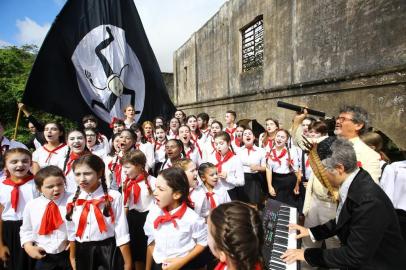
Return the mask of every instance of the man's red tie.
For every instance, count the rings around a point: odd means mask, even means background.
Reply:
[[[82,212],[80,216],[78,229],[77,230],[76,235],[80,238],[82,237],[85,230],[87,224],[87,220],[90,209],[90,205],[93,205],[93,209],[98,225],[100,233],[107,232],[107,228],[102,212],[99,207],[100,205],[101,204],[105,202],[105,198],[103,197],[100,199],[91,199],[93,200],[78,199],[75,203],[76,206],[83,206]],[[110,212],[110,217],[113,224],[114,222],[114,216],[112,210]],[[113,200],[109,195],[108,199],[111,201]]]
[[[3,181],[3,184],[13,186],[13,188],[11,192],[11,204],[13,209],[17,212],[18,203],[19,199],[19,187],[32,180],[34,176],[30,175],[22,179],[18,182],[15,182],[8,178]]]
[[[217,151],[215,156],[217,161],[218,162],[216,166],[218,173],[221,173],[222,171],[222,165],[234,156],[234,154],[233,152],[229,150],[225,155],[223,159],[220,158],[222,158],[220,153],[218,152]]]
[[[181,219],[186,211],[187,210],[187,206],[186,202],[183,202],[179,210],[177,210],[172,216],[167,209],[163,209],[164,215],[157,217],[155,221],[154,222],[154,228],[157,229],[160,224],[163,224],[168,222],[172,222],[175,228],[177,227],[177,224],[175,219]]]
[[[213,209],[217,207],[216,203],[214,199],[214,192],[206,192],[206,196],[210,203],[210,209]]]
[[[38,234],[41,235],[47,235],[58,228],[63,224],[63,220],[60,213],[59,209],[55,202],[51,200],[48,204],[46,209],[43,215],[40,227]]]

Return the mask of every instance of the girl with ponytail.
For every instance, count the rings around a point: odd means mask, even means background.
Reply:
[[[78,186],[74,195],[68,199],[66,219],[68,220],[68,239],[71,245],[70,252],[70,259],[73,269],[79,270],[84,269],[131,269],[132,265],[129,243],[130,239],[127,222],[124,211],[121,195],[116,191],[112,190],[108,190],[104,173],[105,167],[103,160],[94,155],[84,155],[73,162],[72,167],[76,180]],[[116,249],[120,249],[121,253]]]

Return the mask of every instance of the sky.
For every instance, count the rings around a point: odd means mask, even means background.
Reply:
[[[134,0],[150,43],[160,66],[162,72],[172,72],[173,68],[173,52],[189,39],[189,37],[209,20],[227,0]],[[67,0],[0,0],[0,46],[32,44],[41,45],[43,40],[53,21]]]

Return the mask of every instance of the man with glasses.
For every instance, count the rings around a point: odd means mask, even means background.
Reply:
[[[334,133],[338,136],[342,138],[348,139],[352,143],[357,156],[358,166],[361,167],[369,173],[375,182],[378,182],[379,178],[381,174],[380,163],[380,158],[379,154],[372,149],[361,140],[359,136],[364,133],[368,131],[368,127],[369,121],[368,113],[363,109],[359,107],[355,106],[344,106],[340,111],[339,115],[336,119],[336,124]]]

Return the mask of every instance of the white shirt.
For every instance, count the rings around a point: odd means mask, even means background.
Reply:
[[[381,180],[380,184],[382,188],[391,200],[395,209],[401,209],[406,211],[406,161],[398,161],[400,162],[395,162],[386,166],[383,174]],[[393,175],[390,177],[388,176]]]
[[[202,135],[200,139],[198,139],[198,142],[200,146],[203,146],[207,141],[207,140],[211,138],[210,135],[210,128],[205,129],[207,130],[200,130]]]
[[[106,151],[106,148],[104,144],[96,144],[90,149],[89,149],[92,154],[96,155],[101,158],[104,159],[109,152],[109,151],[110,150]],[[109,147],[108,149],[110,149]]]
[[[130,122],[126,119],[125,118],[124,122],[126,129],[130,129],[131,125],[137,123],[135,119],[131,122]]]
[[[11,193],[13,189],[13,186],[3,184],[4,179],[0,181],[0,203],[4,208],[1,215],[1,220],[17,221],[23,219],[23,212],[25,207],[28,202],[39,196],[39,192],[36,188],[34,180],[31,180],[22,185],[18,187],[19,191],[19,194],[17,208],[17,212],[12,208],[11,201]]]
[[[360,169],[357,168],[354,172],[350,173],[343,183],[340,185],[339,192],[339,202],[336,213],[336,221],[337,223],[342,207],[346,200],[350,186],[356,176],[360,170]]]
[[[185,148],[184,150],[187,158],[191,159],[195,164],[197,166],[198,166],[202,163],[200,154],[197,146],[195,144],[193,147],[193,151],[190,147]]]
[[[164,170],[165,169],[171,168],[172,167],[172,163],[170,159],[168,157],[168,160],[167,158],[161,166],[160,171]]]
[[[203,144],[202,151],[202,158],[203,162],[207,162],[210,156],[214,154],[216,151],[214,141],[212,138],[213,137],[209,137],[204,145]]]
[[[155,163],[154,145],[152,143],[148,142],[144,143],[140,143],[139,146],[139,150],[143,152],[145,155],[147,160],[146,167],[146,171],[153,168]]]
[[[252,171],[250,167],[252,165],[258,165],[264,167],[266,166],[266,162],[265,157],[266,153],[264,149],[260,148],[255,145],[253,145],[253,149],[248,152],[248,149],[244,146],[240,148],[237,152],[237,154],[241,160],[243,165],[244,173],[256,173],[259,171]]]
[[[5,151],[10,149],[17,148],[23,148],[28,150],[28,148],[23,144],[17,141],[11,140],[11,141],[7,138],[3,136],[0,142],[0,151],[4,151],[3,152],[2,154],[4,155]],[[4,171],[5,170],[0,170],[0,179],[3,177]]]
[[[206,196],[206,193],[204,189],[203,190],[203,186],[199,181],[199,183],[195,188],[191,189],[189,194],[190,198],[194,205],[194,209],[193,209],[198,215],[202,217],[206,217],[207,216],[210,209]]]
[[[296,151],[292,151],[292,149],[288,149],[283,157],[280,157],[280,165],[278,161],[273,161],[271,157],[270,156],[267,160],[267,167],[273,172],[281,174],[286,174],[291,173],[291,171],[289,165],[289,159],[288,150],[290,154],[290,158],[292,165],[292,167],[295,172],[298,171],[299,168],[297,152]],[[279,157],[283,150],[283,148],[281,151],[275,150],[276,152],[276,156]],[[273,156],[273,154],[271,151],[271,156]]]
[[[120,159],[117,155],[113,156],[107,155],[104,160],[105,166],[105,171],[106,183],[109,188],[111,184],[114,181],[116,181],[116,176],[115,178],[114,170],[112,171],[110,170],[109,165],[111,162],[112,169],[116,167],[115,166],[114,164],[116,164],[116,166],[120,166]]]
[[[37,162],[41,169],[42,168],[50,165],[54,165],[57,166],[61,169],[63,170],[63,164],[67,154],[69,148],[66,144],[65,146],[60,149],[59,149],[53,153],[51,153],[46,150],[45,150],[44,146],[34,151],[32,157],[32,161]],[[62,168],[61,166],[62,163]]]
[[[215,186],[211,192],[213,193],[213,198],[216,204],[216,206],[219,206],[221,204],[228,203],[226,202],[231,202],[231,198],[230,198],[226,188],[221,182],[217,182],[219,183]],[[203,186],[204,190],[206,193],[209,192],[206,186]],[[209,210],[213,210],[211,209],[210,208],[210,202],[208,199]],[[207,217],[208,215],[210,213],[207,213]]]
[[[161,223],[156,230],[154,227],[154,220],[165,213],[158,207],[154,206],[150,211],[147,216],[144,228],[145,235],[148,237],[148,245],[154,241],[155,241],[155,247],[152,255],[155,263],[159,264],[168,258],[177,258],[186,256],[196,245],[207,246],[207,226],[204,219],[197,214],[192,209],[188,208],[181,219],[175,219],[177,225],[175,228],[172,222]],[[179,207],[169,212],[173,214],[180,209],[181,205]]]
[[[227,189],[228,190],[232,189],[237,186],[243,186],[245,183],[243,165],[240,158],[236,155],[232,156],[229,160],[222,164],[222,172],[226,172],[226,174],[227,174],[225,179],[221,178],[220,177],[222,183]],[[214,152],[209,158],[208,162],[210,162],[217,166],[218,162]]]
[[[130,196],[127,202],[127,206],[128,206],[130,210],[134,209],[138,211],[138,212],[142,212],[149,211],[152,206],[154,203],[154,199],[153,194],[151,194],[145,181],[142,181],[138,183],[138,184],[141,190],[138,200],[138,201],[135,205],[134,202],[134,195],[131,189]],[[150,186],[152,192],[153,190],[154,192],[156,185],[156,178],[150,175],[146,178]]]
[[[113,198],[111,205],[114,216],[114,223],[112,223],[111,218],[103,216],[106,225],[107,231],[102,233],[100,232],[93,207],[93,205],[90,205],[90,210],[87,217],[87,223],[81,239],[76,234],[79,224],[79,220],[83,209],[83,205],[81,206],[75,205],[72,216],[72,221],[67,221],[68,235],[68,240],[81,242],[100,241],[113,237],[115,237],[117,247],[123,245],[129,242],[130,240],[127,221],[124,210],[121,194],[118,192],[113,190],[109,190],[108,195]],[[92,193],[88,193],[81,191],[77,199],[93,200],[91,199],[100,199],[104,200],[104,193],[101,185]],[[99,207],[102,213],[105,204],[101,203]],[[73,196],[71,196],[67,202],[72,202]]]
[[[154,152],[155,161],[156,163],[160,162],[164,162],[165,160],[165,145],[166,141],[161,144],[163,145],[155,145],[155,154]]]
[[[168,140],[173,139],[177,139],[179,138],[178,134],[176,134],[171,130],[170,129],[167,136]]]
[[[64,223],[51,233],[47,235],[39,235],[38,233],[40,229],[43,216],[50,200],[42,196],[39,197],[28,202],[24,210],[23,217],[23,223],[20,229],[20,234],[21,246],[23,247],[25,243],[32,242],[43,249],[50,254],[56,254],[65,250],[68,245],[67,237],[66,218],[65,220],[66,212],[66,207],[67,201],[71,194],[65,192],[62,197],[54,201],[58,207]]]

